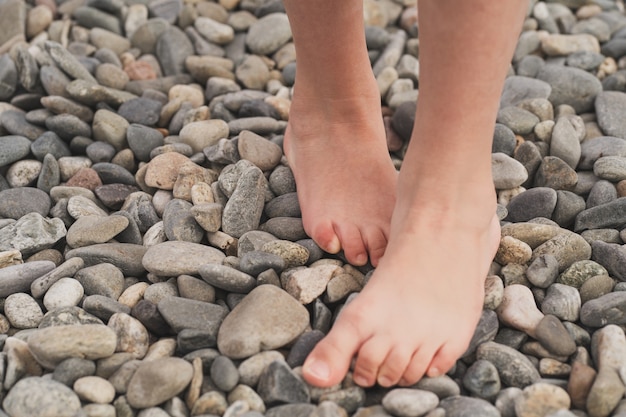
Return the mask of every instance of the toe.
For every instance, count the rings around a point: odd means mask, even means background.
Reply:
[[[380,259],[383,255],[385,251],[387,243],[387,238],[385,234],[382,229],[377,228],[369,229],[363,234],[365,243],[371,264],[375,267],[377,266]]]
[[[317,344],[313,350],[309,355],[303,366],[303,375],[306,381],[311,384],[320,387],[329,387],[342,381],[348,370],[353,357],[361,343],[360,335],[350,320],[343,320],[340,316],[327,336]]]
[[[329,221],[323,221],[309,228],[305,223],[305,230],[318,245],[320,248],[329,253],[336,254],[341,250],[341,244],[339,239],[331,222]]]
[[[412,385],[419,381],[423,377],[429,366],[437,350],[435,346],[424,345],[417,350],[413,355],[400,381],[400,385],[407,386]]]
[[[359,350],[353,373],[354,382],[364,387],[369,387],[375,384],[377,380],[380,368],[391,349],[388,339],[378,336],[366,341]]]
[[[367,251],[360,230],[353,224],[341,224],[335,226],[335,230],[340,241],[346,258],[348,262],[354,265],[361,266],[366,264],[368,259]]]
[[[389,387],[398,383],[404,374],[409,364],[412,357],[412,352],[400,345],[396,345],[388,355],[379,369],[377,381],[382,387]]]
[[[451,369],[455,364],[457,360],[465,351],[464,344],[457,344],[450,342],[451,343],[444,344],[437,352],[434,356],[428,368],[427,373],[428,377],[435,377],[443,375]]]

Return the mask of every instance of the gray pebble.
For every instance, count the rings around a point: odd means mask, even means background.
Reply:
[[[480,398],[489,400],[497,395],[501,388],[498,371],[491,362],[484,360],[476,360],[468,369],[463,378],[463,386],[471,393]]]
[[[165,233],[169,240],[174,241],[182,241],[194,243],[199,243],[202,239],[205,233],[202,228],[195,219],[191,211],[192,204],[186,201],[179,199],[174,199],[167,203],[163,216],[164,226]]]
[[[579,213],[576,218],[575,227],[575,231],[582,231],[587,229],[610,228],[617,228],[626,223],[626,198],[622,197],[608,203],[593,207],[585,210]]]
[[[513,348],[494,342],[487,342],[480,346],[477,351],[477,359],[484,359],[489,361],[495,365],[498,370],[502,382],[508,386],[510,386],[522,388],[539,380],[540,376],[537,370],[527,357]]]
[[[525,222],[538,217],[551,218],[557,203],[557,193],[554,189],[546,187],[536,187],[523,192],[512,198],[507,207],[508,215],[506,220],[514,222]]]
[[[596,241],[592,243],[592,259],[607,269],[610,275],[624,281],[626,280],[626,245],[607,243],[600,241]]]
[[[543,67],[538,73],[537,78],[548,83],[552,88],[549,99],[556,107],[562,104],[568,104],[572,106],[577,113],[581,113],[592,110],[596,96],[602,91],[602,86],[599,80],[594,76],[580,69],[549,64]]]
[[[471,417],[475,416],[492,417],[499,417],[500,413],[493,405],[483,399],[459,396],[443,399],[438,406],[445,410],[446,417]]]
[[[58,382],[39,377],[29,377],[21,380],[12,388],[3,401],[3,408],[12,416],[19,417],[23,417],[39,415],[54,415],[60,417],[72,417],[81,409],[81,404],[77,395],[69,388]]]
[[[34,212],[46,217],[51,207],[51,200],[47,193],[39,189],[27,187],[19,187],[0,191],[0,216],[6,218],[19,219],[29,213]]]
[[[50,261],[36,261],[5,267],[0,269],[0,297],[6,297],[14,293],[25,292],[29,290],[33,282],[51,271],[55,268],[55,264]]]
[[[298,403],[307,403],[310,399],[308,390],[304,382],[296,376],[285,362],[281,361],[273,361],[265,370],[261,375],[258,385],[257,390],[259,394],[266,404],[287,403],[295,404]]]
[[[222,322],[228,311],[220,305],[208,303],[176,297],[169,297],[160,301],[158,305],[159,311],[167,323],[171,326],[174,331],[179,332],[185,329],[197,329],[209,331],[211,335],[216,336]]]
[[[232,360],[225,356],[219,356],[212,362],[210,374],[212,380],[219,389],[225,392],[229,392],[236,387],[239,381],[239,375],[237,369]]]
[[[227,266],[213,263],[200,266],[198,271],[202,278],[212,286],[226,290],[230,292],[243,293],[247,293],[256,287],[256,279],[252,276]]]
[[[57,365],[52,375],[53,379],[69,387],[73,386],[76,380],[82,377],[95,375],[96,369],[96,365],[94,361],[80,358],[68,358]]]

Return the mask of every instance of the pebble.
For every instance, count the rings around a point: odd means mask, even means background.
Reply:
[[[198,272],[205,281],[214,287],[222,289],[230,292],[246,294],[256,287],[257,283],[256,279],[252,276],[225,265],[215,264],[213,263],[200,266]]]
[[[551,88],[551,92],[548,98],[556,107],[562,104],[567,104],[573,107],[577,114],[592,110],[595,98],[602,90],[602,86],[599,80],[592,75],[580,69],[547,64],[538,73],[537,78],[550,84]]]
[[[500,415],[499,411],[487,401],[477,398],[459,396],[455,396],[444,399],[438,405],[445,410],[445,416],[450,417],[467,417],[474,416],[495,417]]]
[[[595,101],[595,105],[598,117],[598,123],[603,132],[608,136],[626,139],[626,125],[622,119],[618,117],[618,116],[614,109],[624,105],[626,101],[626,94],[615,91],[605,91],[598,94]]]
[[[183,274],[192,275],[198,275],[200,266],[209,263],[221,263],[225,256],[222,252],[214,248],[196,243],[179,241],[168,241],[154,245],[148,248],[142,260],[145,269],[154,274],[160,276],[175,276]]]
[[[128,385],[126,395],[129,405],[136,408],[146,408],[155,406],[164,402],[175,396],[187,387],[191,380],[193,371],[191,364],[184,360],[179,358],[165,358],[141,363],[133,375]]]
[[[526,356],[514,349],[504,345],[493,342],[488,342],[479,346],[477,350],[477,359],[483,359],[489,361],[497,368],[502,382],[508,386],[522,388],[537,382],[540,378],[538,371]]]
[[[99,359],[111,356],[115,351],[117,341],[115,333],[108,327],[96,324],[55,326],[39,329],[30,335],[28,341],[29,349],[38,362],[44,367],[52,369],[64,360],[73,357],[81,357],[87,359]]]
[[[522,395],[515,403],[515,407],[516,415],[520,417],[534,417],[545,416],[562,409],[568,410],[570,406],[570,397],[564,389],[547,383],[536,383],[524,389]]]
[[[43,303],[47,310],[52,310],[59,308],[77,306],[84,296],[84,289],[80,282],[72,278],[68,278],[66,277],[59,280],[50,287],[44,296]]]
[[[11,265],[0,268],[0,297],[7,297],[14,293],[24,292],[30,289],[32,283],[55,268],[55,264],[50,261],[33,261],[35,262],[22,263],[15,265]]]
[[[278,288],[270,285],[262,285],[251,291],[235,308],[226,318],[219,329],[218,340],[218,347],[224,355],[234,359],[246,358],[264,350],[269,350],[279,348],[292,341],[303,332],[309,321],[309,313],[304,307],[285,292]]]
[[[37,302],[29,295],[25,293],[13,293],[7,297],[4,303],[4,314],[12,326],[18,329],[30,329],[37,328],[44,316],[41,308]]]
[[[78,396],[70,389],[61,383],[41,377],[28,377],[21,380],[12,388],[3,401],[3,407],[9,415],[17,417],[24,417],[42,415],[52,415],[62,417],[72,417],[81,409],[81,404]]]
[[[503,153],[492,154],[492,171],[494,184],[497,189],[510,189],[518,186],[525,182],[528,177],[528,173],[522,164],[514,159]]]
[[[82,400],[100,404],[106,404],[112,402],[115,397],[115,392],[114,388],[108,380],[95,376],[86,376],[76,380],[73,385],[73,389]]]
[[[260,396],[266,404],[286,403],[289,404],[306,403],[310,401],[310,395],[306,385],[301,379],[297,377],[287,364],[283,361],[272,361],[268,367],[264,370],[259,379],[257,390]]]
[[[626,204],[626,198],[622,197],[607,203],[603,204],[584,210],[576,216],[575,231],[581,231],[588,229],[613,228],[618,227],[624,222],[624,217],[623,208]]]

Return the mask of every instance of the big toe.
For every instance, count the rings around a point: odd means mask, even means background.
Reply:
[[[337,384],[341,382],[345,376],[348,370],[352,359],[360,343],[357,335],[355,329],[350,326],[341,324],[341,322],[337,322],[328,335],[321,341],[316,346],[309,355],[303,366],[303,375],[306,381],[311,384],[320,387],[329,387]]]

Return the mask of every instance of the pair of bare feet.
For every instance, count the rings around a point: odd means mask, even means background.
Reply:
[[[313,385],[325,387],[342,382],[354,358],[353,379],[359,385],[367,387],[377,383],[383,386],[414,384],[425,375],[437,376],[447,372],[466,349],[482,310],[485,278],[500,238],[499,222],[495,216],[495,194],[490,176],[479,181],[456,182],[441,174],[446,169],[430,159],[429,150],[419,148],[419,139],[414,138],[399,175],[393,166],[387,150],[380,109],[380,97],[375,89],[356,98],[327,99],[310,95],[299,95],[296,87],[285,139],[285,152],[296,179],[305,230],[326,252],[335,253],[342,249],[350,263],[361,266],[369,260],[377,269],[363,291],[343,309],[330,332],[316,347],[304,364],[303,373],[306,380]]]

